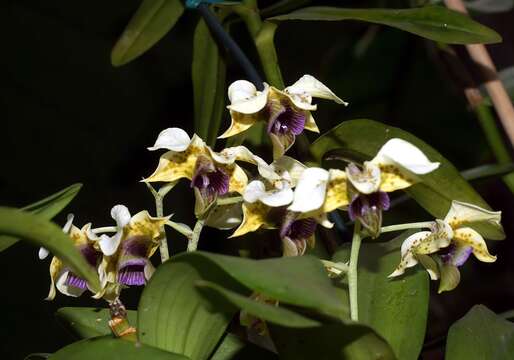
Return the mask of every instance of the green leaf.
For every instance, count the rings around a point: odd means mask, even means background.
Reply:
[[[422,181],[405,190],[414,199],[424,208],[436,218],[444,218],[448,211],[452,200],[456,200],[473,204],[490,210],[488,205],[482,198],[460,174],[454,166],[436,150],[415,136],[403,130],[368,119],[357,119],[343,122],[320,137],[312,144],[311,151],[316,160],[320,161],[327,152],[336,150],[357,153],[367,159],[373,158],[383,144],[392,138],[400,138],[410,142],[422,150],[431,161],[441,162],[441,166],[437,170],[422,176]],[[485,238],[493,240],[500,240],[505,238],[503,231],[494,226],[481,226],[480,231]]]
[[[157,42],[173,27],[184,11],[184,6],[181,0],[144,0],[133,16],[112,50],[111,57],[111,61],[114,66],[121,66],[135,59],[152,47]]]
[[[277,355],[269,351],[251,343],[245,342],[236,336],[228,333],[223,340],[210,360],[234,360],[238,359],[251,360],[261,360],[278,359]]]
[[[293,327],[310,327],[319,325],[319,322],[305,317],[297,313],[286,308],[263,303],[251,299],[247,296],[244,296],[207,281],[197,281],[197,286],[214,296],[218,295],[224,300],[243,310],[252,315],[272,323],[284,326]]]
[[[514,352],[514,324],[502,318],[491,311],[486,307],[482,305],[476,305],[462,318],[453,324],[450,328],[448,333],[445,360],[511,359]]]
[[[30,212],[48,220],[52,219],[56,215],[66,207],[77,194],[81,188],[83,184],[77,183],[66,188],[35,203],[25,206],[22,210]],[[20,240],[19,238],[10,236],[0,236],[0,252],[11,246],[15,243]]]
[[[377,360],[384,360],[395,359],[394,353],[387,343],[366,326],[358,324],[347,325],[341,324],[328,324],[326,325],[308,328],[291,328],[272,326],[270,328],[272,337],[280,356],[280,359],[288,360],[307,359],[314,359]]]
[[[224,112],[225,98],[225,90],[226,66],[224,58],[220,54],[216,41],[212,37],[210,32],[204,20],[200,19],[194,33],[193,50],[192,75],[194,95],[194,115],[195,133],[207,142],[208,146],[214,146],[216,141]]]
[[[496,43],[501,41],[501,36],[493,30],[474,21],[466,15],[438,6],[427,6],[422,8],[402,9],[353,9],[330,7],[307,7],[288,14],[270,18],[277,21],[290,20],[330,21],[351,20],[357,20],[386,25],[400,29],[435,41],[453,44]]]
[[[407,232],[386,243],[366,243],[362,244],[359,256],[358,279],[358,289],[359,321],[370,326],[388,341],[397,358],[402,360],[417,359],[422,348],[427,320],[429,295],[429,280],[425,271],[419,268],[414,271],[410,271],[400,279],[390,279],[386,277],[392,273],[400,261],[400,248],[404,239],[412,233]],[[347,246],[336,252],[333,261],[348,261],[351,249]]]
[[[31,242],[35,244],[46,248],[66,264],[71,267],[76,274],[88,281],[91,288],[97,293],[100,287],[98,275],[74,246],[68,235],[64,234],[61,228],[49,221],[35,215],[16,209],[4,207],[0,207],[0,235],[5,235],[17,237]]]
[[[105,308],[77,307],[64,307],[59,309],[55,314],[58,320],[74,335],[78,338],[89,338],[112,334],[108,324],[108,322],[111,318],[109,309]],[[137,322],[137,312],[129,309],[128,314],[128,319],[130,324],[135,326]]]
[[[168,352],[142,344],[114,338],[109,335],[104,337],[100,337],[82,340],[71,344],[61,349],[49,357],[50,360],[89,360],[93,359],[98,360],[138,360],[142,359],[161,360],[187,360],[188,358],[182,355]]]
[[[301,306],[336,317],[345,317],[349,311],[341,301],[339,295],[328,278],[320,261],[311,256],[261,260],[253,260],[201,252],[180,254],[159,267],[143,292],[138,311],[138,329],[139,339],[144,343],[170,351],[185,354],[194,360],[205,359],[211,354],[237,309],[234,305],[244,306],[256,313],[263,310],[255,304],[246,302],[239,295],[247,295],[253,290],[286,304]],[[213,291],[209,293],[195,285],[208,285],[201,279],[217,286],[218,296]],[[267,316],[292,316],[282,311]],[[220,302],[220,291],[223,296]]]

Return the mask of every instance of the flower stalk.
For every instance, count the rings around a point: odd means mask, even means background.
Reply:
[[[357,273],[358,267],[358,259],[361,243],[362,238],[360,232],[361,226],[359,221],[356,221],[355,223],[352,241],[350,259],[348,270],[348,285],[349,289],[350,311],[350,316],[352,321],[358,321],[358,277]]]
[[[385,226],[380,229],[381,233],[397,231],[411,229],[431,228],[434,224],[434,222],[432,221],[427,221],[423,222],[419,222],[409,223],[399,224],[395,225]]]

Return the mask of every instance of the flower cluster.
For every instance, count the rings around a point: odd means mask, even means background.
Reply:
[[[157,218],[150,216],[146,210],[131,216],[126,206],[116,204],[111,211],[111,216],[116,221],[116,226],[93,229],[90,222],[79,229],[73,223],[73,215],[69,215],[63,230],[84,257],[89,265],[98,273],[102,289],[93,297],[113,301],[118,298],[120,292],[123,287],[145,285],[155,269],[149,259],[158,247],[162,227],[169,221],[168,217]],[[56,289],[66,295],[76,297],[91,289],[85,279],[78,276],[65,264],[58,258],[53,256],[50,266],[51,285],[47,299],[52,300],[56,294]],[[39,259],[45,259],[48,255],[48,251],[42,247],[39,251]],[[111,237],[103,232],[115,232]]]
[[[430,231],[420,231],[406,238],[401,247],[401,261],[390,277],[396,277],[404,274],[405,270],[420,263],[428,272],[432,280],[440,280],[439,292],[454,290],[460,281],[460,273],[458,269],[467,261],[471,254],[480,261],[489,263],[495,261],[496,257],[489,253],[484,238],[494,238],[494,233],[498,231],[502,232],[501,219],[501,212],[493,212],[474,205],[457,201],[453,201],[447,215],[443,220],[439,219],[430,224]]]

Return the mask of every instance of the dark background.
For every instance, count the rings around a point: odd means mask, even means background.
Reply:
[[[121,68],[112,68],[109,51],[140,2],[136,0],[84,1],[3,0],[0,5],[1,42],[0,53],[0,109],[1,139],[0,204],[11,206],[23,206],[76,182],[85,184],[80,194],[55,221],[63,223],[67,212],[74,212],[77,226],[91,221],[97,226],[111,224],[109,212],[113,204],[124,203],[134,213],[143,209],[153,210],[153,199],[139,180],[152,172],[157,163],[157,154],[147,151],[161,129],[177,125],[191,133],[194,124],[191,81],[192,37],[198,16],[189,10],[169,34],[141,58]],[[477,121],[469,110],[460,90],[446,73],[430,42],[390,28],[378,27],[375,38],[361,55],[355,54],[370,26],[354,22],[324,23],[291,22],[280,25],[276,42],[285,82],[289,85],[306,72],[314,75],[351,104],[347,109],[324,101],[316,115],[322,133],[343,120],[365,117],[401,127],[430,143],[462,170],[494,161]],[[1,292],[0,359],[21,359],[31,352],[52,352],[73,340],[54,319],[53,314],[58,307],[104,305],[87,298],[74,299],[58,296],[54,302],[43,301],[49,287],[48,262],[38,261],[36,248],[19,243],[0,254]],[[496,264],[482,264],[473,259],[463,268],[461,285],[454,292],[432,296],[428,341],[444,335],[449,325],[467,312],[473,304],[483,303],[498,312],[514,308],[512,224],[513,214],[512,195],[499,179],[490,179],[473,183],[493,208],[503,211],[503,220],[508,236],[505,242],[490,243],[491,252],[499,255]],[[477,17],[480,21],[501,33],[505,43],[489,47],[499,69],[511,66],[514,61],[513,23],[514,12]],[[184,182],[166,201],[166,213],[175,213],[175,220],[192,224],[192,198]],[[255,62],[256,58],[245,28],[237,23],[232,29],[233,35]],[[224,237],[203,237],[202,247],[224,248]],[[425,220],[423,212],[408,204],[402,208],[414,219]],[[134,288],[125,295],[129,307],[136,307],[139,290]],[[242,76],[239,68],[229,60],[228,78],[232,81]],[[337,1],[342,6],[379,6],[377,2]],[[170,245],[175,253],[182,249],[182,240],[170,233]],[[436,348],[425,353],[426,358],[438,358],[442,352]],[[406,7],[401,1],[389,1],[386,6]],[[223,129],[230,123],[225,117]]]

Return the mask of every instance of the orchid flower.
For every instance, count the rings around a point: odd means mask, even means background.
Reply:
[[[272,164],[272,167],[280,177],[279,179],[270,179],[264,177],[260,180],[255,180],[249,183],[243,195],[243,221],[231,237],[240,236],[249,232],[255,231],[261,227],[270,229],[279,227],[279,233],[282,244],[284,256],[292,256],[303,255],[308,246],[314,246],[314,234],[317,224],[321,223],[325,226],[331,227],[332,224],[322,217],[317,218],[313,217],[301,218],[300,214],[286,210],[287,206],[293,201],[294,195],[293,189],[296,185],[301,175],[306,169],[303,164],[287,156],[283,156]]]
[[[143,181],[148,182],[172,182],[182,178],[191,179],[191,187],[196,189],[209,204],[217,197],[232,192],[243,193],[248,181],[247,174],[234,162],[239,160],[258,165],[260,171],[266,171],[266,165],[265,161],[251,153],[245,146],[239,146],[225,149],[219,153],[215,152],[209,147],[196,135],[191,139],[185,131],[179,128],[168,128],[160,133],[153,147],[147,149],[152,150],[165,149],[170,150],[161,156],[158,167],[152,175]]]
[[[246,130],[259,121],[265,121],[267,125],[267,131],[273,143],[274,159],[280,158],[293,144],[296,136],[302,133],[304,129],[318,133],[319,130],[311,113],[318,107],[312,104],[312,98],[314,97],[332,100],[340,104],[348,105],[333,93],[329,88],[310,75],[305,75],[296,82],[282,91],[264,84],[264,91],[258,91],[253,84],[245,80],[239,80],[231,84],[228,89],[228,96],[231,103],[228,107],[231,115],[231,125],[219,138],[225,138],[233,136]]]
[[[347,206],[351,221],[358,219],[373,237],[378,237],[382,221],[382,210],[388,210],[390,203],[388,193],[397,190],[404,189],[420,181],[419,175],[426,174],[438,168],[439,163],[430,161],[421,150],[405,140],[394,138],[384,144],[377,154],[371,161],[365,161],[362,167],[350,162],[344,172],[336,169],[325,170],[320,168],[310,168],[302,174],[295,191],[294,200],[288,209],[292,211],[308,214],[326,213],[338,208],[343,208]]]
[[[161,235],[161,227],[167,223],[170,217],[164,217],[160,218],[150,216],[147,211],[142,211],[132,216],[126,206],[122,205],[115,205],[111,211],[111,216],[117,222],[116,233],[112,236],[102,234],[99,238],[99,246],[104,256],[102,262],[99,267],[100,279],[103,288],[107,288],[115,283],[123,286],[137,286],[144,285],[154,272],[154,268],[149,259],[154,253],[159,245],[159,239]],[[119,290],[114,287],[115,291]]]
[[[500,223],[502,213],[486,210],[475,205],[457,201],[453,201],[447,215],[444,220],[436,220],[430,231],[420,231],[408,237],[401,246],[401,261],[393,273],[388,276],[393,277],[402,275],[406,269],[421,263],[427,270],[432,280],[441,279],[439,292],[453,290],[458,284],[460,280],[460,274],[458,268],[463,265],[472,253],[480,261],[489,263],[496,261],[496,256],[491,255],[488,250],[481,231],[487,237],[487,231],[482,230],[484,224],[502,231],[502,227]]]
[[[50,268],[50,273],[51,283],[49,293],[46,300],[54,300],[56,293],[56,288],[62,293],[68,296],[77,297],[83,294],[89,287],[86,280],[77,275],[58,258],[54,256],[51,261]],[[90,231],[91,224],[86,224],[81,230],[72,224],[74,216],[70,214],[67,219],[67,221],[63,228],[63,232],[69,235],[71,240],[90,266],[96,270],[102,254],[97,249],[95,242],[88,235]],[[45,259],[48,255],[48,251],[42,247],[39,251],[39,259]]]

